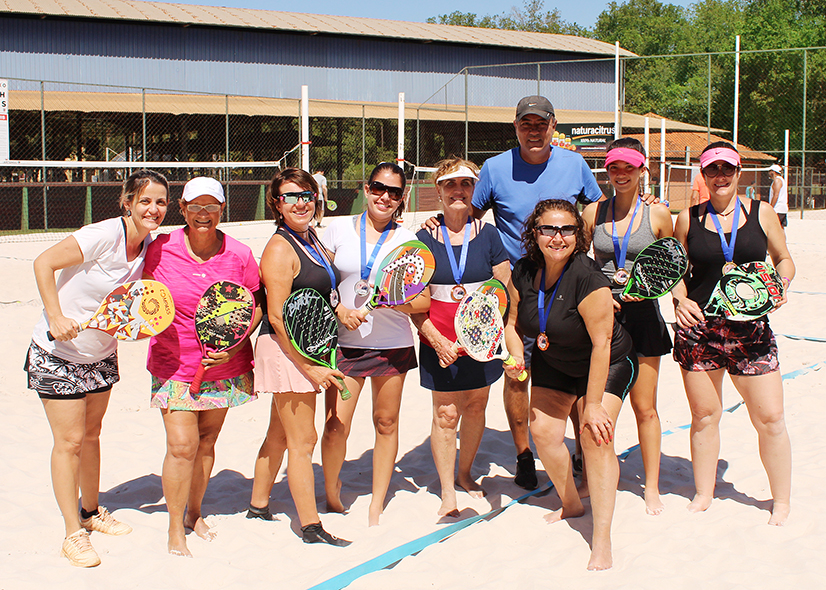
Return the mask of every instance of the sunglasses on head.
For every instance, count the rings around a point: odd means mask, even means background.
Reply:
[[[311,191],[302,191],[298,192],[289,192],[281,194],[277,197],[286,204],[294,205],[297,204],[300,198],[305,203],[316,202],[317,194]]]
[[[734,175],[738,168],[738,167],[726,162],[720,163],[713,163],[702,169],[702,173],[707,177],[714,178],[721,174],[726,177],[729,177]]]
[[[215,213],[221,210],[221,204],[210,204],[206,205],[192,204],[187,204],[186,208],[188,212],[195,214],[200,213],[203,209],[208,213]]]
[[[404,190],[403,188],[394,186],[389,186],[377,181],[371,181],[368,186],[370,193],[376,196],[380,196],[387,192],[391,199],[398,201],[402,198]]]
[[[576,233],[577,227],[576,225],[565,225],[561,226],[547,225],[540,225],[535,228],[542,236],[553,237],[558,234],[564,237],[568,237],[572,236]]]

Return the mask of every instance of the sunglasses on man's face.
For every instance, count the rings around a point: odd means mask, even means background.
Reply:
[[[294,205],[298,203],[300,198],[304,203],[315,202],[317,194],[310,191],[301,191],[299,192],[289,192],[279,195],[278,198],[287,204]]]
[[[576,225],[565,225],[561,226],[547,225],[540,225],[535,228],[542,236],[553,237],[558,234],[564,237],[569,237],[574,235],[577,229]]]
[[[377,181],[369,182],[368,189],[372,195],[381,196],[386,193],[394,200],[397,201],[401,200],[403,193],[403,188],[395,186],[389,186]]]
[[[711,164],[702,169],[702,173],[709,178],[714,178],[721,174],[726,177],[729,177],[734,175],[738,168],[731,164],[725,162],[718,164]]]

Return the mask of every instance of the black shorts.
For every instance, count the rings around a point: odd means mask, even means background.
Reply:
[[[446,367],[441,367],[438,356],[433,348],[424,344],[420,344],[419,355],[420,368],[419,369],[421,386],[432,391],[450,392],[484,388],[496,382],[504,373],[502,361],[479,362],[468,356],[459,356],[457,361]]]
[[[782,227],[787,227],[787,214],[783,213],[777,213],[779,220]]]
[[[672,349],[672,341],[666,324],[661,315],[658,302],[653,300],[646,300],[638,302],[621,302],[621,310],[615,314],[615,318],[631,337],[638,357],[658,357],[668,354]]]
[[[532,383],[534,387],[542,387],[574,395],[578,398],[585,396],[587,389],[588,375],[576,377],[567,374],[549,365],[538,348],[533,356]],[[624,400],[637,379],[638,373],[638,364],[637,355],[633,353],[611,363],[604,391]]]

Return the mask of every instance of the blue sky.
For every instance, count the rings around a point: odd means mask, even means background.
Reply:
[[[297,5],[294,1],[276,0],[161,0],[166,2],[245,8],[291,11],[320,14],[366,17],[423,22],[429,17],[456,11],[477,13],[477,15],[498,14],[509,11],[512,6],[522,6],[522,0],[452,0],[448,2],[441,0],[421,0],[398,3],[374,0],[363,0],[347,2],[340,0],[308,0]],[[591,27],[600,13],[605,9],[607,3],[601,0],[571,0],[557,6],[563,19],[570,22],[576,22],[585,27]],[[660,0],[665,2],[685,6],[692,4],[693,0]],[[555,6],[552,0],[545,0],[544,10],[552,10]]]

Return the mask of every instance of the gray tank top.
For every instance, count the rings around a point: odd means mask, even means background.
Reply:
[[[594,257],[606,276],[611,282],[612,294],[622,293],[623,287],[612,281],[616,269],[614,248],[611,230],[610,211],[610,200],[599,203],[596,219],[596,224],[593,237]],[[625,263],[625,269],[630,272],[636,257],[643,249],[657,239],[651,227],[650,214],[650,207],[643,204],[641,207],[642,217],[639,227],[630,235]]]

